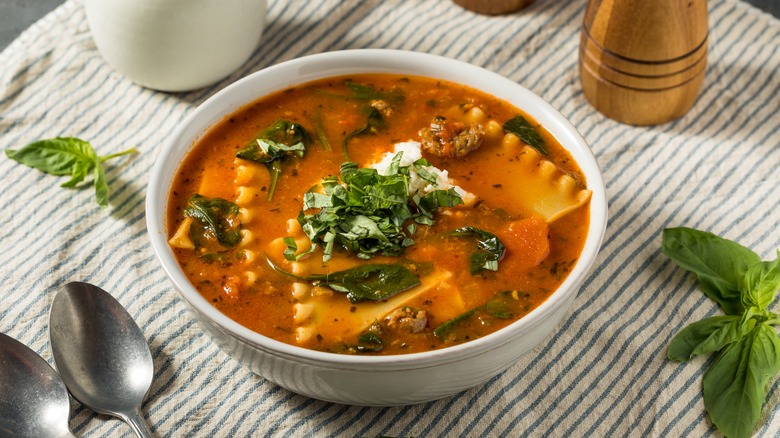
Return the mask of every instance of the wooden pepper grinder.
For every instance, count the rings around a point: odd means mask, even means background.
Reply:
[[[634,125],[653,125],[668,122],[685,114],[693,104],[700,90],[706,68],[708,25],[706,0],[589,0],[582,28],[579,55],[580,78],[585,96],[594,107],[608,117],[621,122]]]

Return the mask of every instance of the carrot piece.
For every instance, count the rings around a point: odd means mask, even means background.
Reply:
[[[537,216],[527,218],[510,223],[507,227],[497,233],[498,237],[506,247],[506,252],[502,264],[512,270],[526,270],[539,264],[549,255],[550,247],[547,221]]]

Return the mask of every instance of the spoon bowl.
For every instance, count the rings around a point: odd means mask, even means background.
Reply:
[[[70,282],[61,287],[52,303],[50,317],[50,338],[55,363],[71,394],[83,404],[97,412],[116,416],[125,420],[140,438],[152,435],[139,410],[151,386],[154,371],[151,353],[147,342],[140,329],[119,302],[99,287],[84,282]]]
[[[70,401],[67,388],[57,372],[41,357],[27,346],[0,332],[0,436],[31,437],[73,437],[68,425],[70,409]]]

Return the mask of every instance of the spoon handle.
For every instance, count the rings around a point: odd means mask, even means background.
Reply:
[[[121,416],[129,425],[139,438],[153,438],[152,432],[148,426],[139,408],[131,412],[121,414]]]

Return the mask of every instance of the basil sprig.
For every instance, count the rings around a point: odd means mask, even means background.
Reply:
[[[56,137],[58,138],[40,140],[29,144],[18,150],[9,149],[5,151],[8,157],[20,163],[52,175],[61,176],[70,175],[71,179],[60,186],[64,188],[74,188],[86,178],[90,171],[94,170],[94,182],[96,202],[102,207],[106,207],[109,202],[109,192],[102,163],[110,159],[135,152],[135,148],[104,156],[99,156],[89,142],[77,138],[67,137]]]
[[[419,285],[421,280],[402,264],[364,264],[350,269],[324,274],[316,274],[305,276],[300,276],[284,270],[269,259],[266,259],[270,266],[278,272],[297,280],[312,281],[338,292],[345,293],[351,304],[366,301],[381,301]]]
[[[703,398],[708,415],[717,428],[727,437],[749,437],[756,425],[766,394],[766,386],[770,379],[780,371],[780,339],[773,326],[778,325],[780,318],[768,309],[780,287],[780,250],[776,261],[763,261],[751,250],[737,243],[709,233],[688,228],[664,229],[662,251],[678,265],[696,274],[701,291],[720,305],[726,314],[703,319],[684,328],[672,339],[666,354],[671,361],[689,361],[694,355],[716,353],[716,358],[703,377]]]

